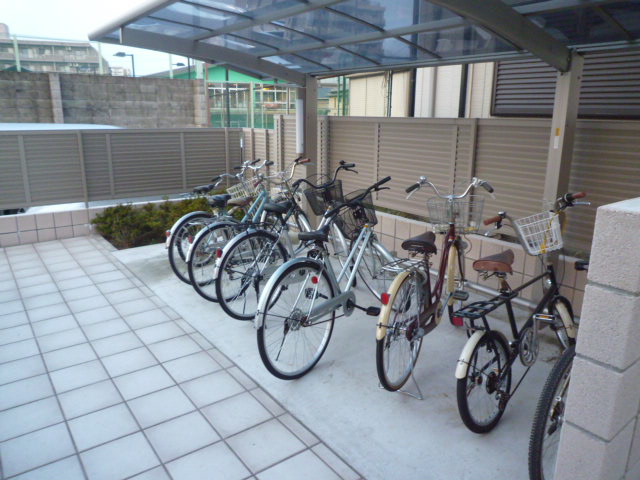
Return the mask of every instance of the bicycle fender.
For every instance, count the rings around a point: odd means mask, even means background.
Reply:
[[[207,226],[199,231],[194,238],[193,243],[189,246],[189,250],[187,251],[186,262],[189,262],[191,259],[193,251],[193,247],[197,242],[198,239],[207,234],[214,226],[219,226],[221,222],[229,225],[233,225],[238,222],[233,222],[222,220],[223,221],[213,223],[213,224]]]
[[[211,212],[201,211],[193,211],[195,212],[190,212],[184,215],[175,222],[172,226],[166,239],[166,247],[168,247],[169,243],[177,228],[186,220],[192,217],[202,215],[209,215],[213,216]]]
[[[387,305],[383,305],[378,319],[376,334],[376,340],[382,340],[386,335],[387,327],[393,304],[399,288],[401,284],[410,273],[408,271],[404,271],[395,277],[389,288],[390,296]]]
[[[460,355],[457,365],[455,373],[455,377],[458,379],[462,379],[466,378],[468,368],[472,353],[476,346],[484,335],[485,335],[485,331],[481,330],[476,330],[473,334],[468,340],[465,345]]]
[[[311,263],[316,264],[320,269],[323,266],[321,262],[315,259],[304,257],[296,257],[282,264],[271,276],[267,282],[259,298],[255,317],[254,318],[254,324],[256,329],[261,327],[263,323],[263,316],[262,314],[265,310],[267,299],[276,282],[283,273],[287,269],[293,265]]]

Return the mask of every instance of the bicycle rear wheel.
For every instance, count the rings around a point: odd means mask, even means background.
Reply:
[[[277,235],[263,230],[257,230],[250,233],[236,243],[229,246],[229,250],[225,251],[219,263],[215,285],[217,299],[224,311],[233,318],[240,320],[252,320],[255,315],[262,288],[277,268],[287,260],[289,255],[284,247],[278,240]]]
[[[379,324],[386,326],[384,336],[376,341],[376,364],[378,376],[380,383],[386,390],[397,391],[406,383],[414,369],[422,344],[423,337],[418,335],[420,310],[422,305],[420,287],[415,273],[404,276],[400,275],[390,286],[390,301],[391,308],[385,308],[381,314]]]
[[[214,276],[216,261],[216,253],[218,249],[224,247],[230,239],[234,237],[240,229],[244,228],[243,224],[227,222],[211,224],[199,233],[191,247],[190,258],[187,264],[190,283],[199,295],[209,301],[216,302],[218,301],[215,288],[215,280]]]
[[[188,272],[187,257],[188,250],[200,230],[212,222],[214,217],[213,213],[201,212],[185,219],[175,228],[170,240],[168,248],[168,259],[172,270],[179,279],[185,283],[190,284]]]
[[[468,363],[466,377],[457,380],[457,402],[460,415],[465,425],[472,431],[476,433],[487,433],[496,426],[502,415],[506,406],[502,393],[509,394],[511,383],[511,368],[508,364],[509,351],[504,338],[494,331],[486,331],[474,348]]]
[[[395,274],[389,271],[384,270],[383,267],[387,262],[377,247],[378,241],[372,236],[365,248],[364,254],[361,262],[358,268],[358,275],[371,293],[379,300],[382,294],[388,291]]]
[[[333,298],[335,293],[327,272],[316,263],[309,260],[295,263],[285,270],[274,283],[270,291],[264,293],[267,297],[265,311],[261,312],[262,318],[257,333],[257,339],[260,356],[267,370],[280,379],[291,380],[301,377],[310,371],[317,363],[325,352],[332,334],[335,317],[335,310],[312,322],[307,321],[308,314],[314,306]]]
[[[554,476],[561,430],[563,424],[566,401],[572,365],[575,354],[575,346],[565,350],[552,369],[546,381],[539,400],[533,422],[529,446],[529,472],[530,480],[552,480]]]

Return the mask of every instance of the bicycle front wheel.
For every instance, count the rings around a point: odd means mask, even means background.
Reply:
[[[288,254],[276,235],[262,230],[258,230],[247,234],[225,252],[219,263],[215,285],[217,298],[224,311],[233,318],[240,320],[250,320],[254,318],[263,286],[279,266],[283,264],[288,258]]]
[[[200,232],[193,243],[189,261],[187,265],[190,283],[199,295],[209,301],[216,302],[218,301],[215,288],[215,280],[214,276],[217,250],[225,246],[229,240],[234,236],[243,225],[229,222],[221,222],[210,225]]]
[[[212,222],[214,214],[206,212],[200,212],[185,219],[176,227],[171,237],[168,248],[168,259],[172,270],[179,279],[187,284],[191,283],[188,275],[187,254],[192,243],[200,230],[204,228]]]
[[[511,379],[511,369],[508,363],[508,348],[502,336],[493,331],[487,331],[474,347],[468,364],[466,377],[457,380],[457,402],[460,415],[465,425],[472,431],[476,433],[487,433],[495,427],[503,414],[506,405],[504,394],[510,393]]]
[[[411,274],[397,277],[390,287],[390,309],[385,308],[381,314],[379,324],[386,326],[383,338],[378,338],[376,348],[376,364],[378,376],[380,383],[386,390],[397,391],[404,385],[412,373],[420,351],[423,337],[419,333],[419,322],[422,300],[416,274]]]
[[[333,298],[335,293],[326,271],[315,262],[306,261],[293,264],[280,275],[269,292],[264,293],[267,297],[265,312],[261,312],[262,320],[257,332],[257,339],[260,356],[267,370],[278,378],[288,380],[299,378],[309,372],[319,361],[326,349],[332,334],[335,317],[335,310],[319,318],[309,320],[309,314],[314,307]]]
[[[539,400],[534,417],[530,438],[529,451],[529,472],[530,480],[552,480],[554,476],[560,437],[564,416],[572,363],[575,356],[575,346],[565,350],[552,369],[546,381]]]

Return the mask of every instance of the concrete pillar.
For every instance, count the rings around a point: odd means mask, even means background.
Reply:
[[[598,208],[577,346],[577,353],[573,365],[564,424],[559,445],[556,480],[635,480],[640,478],[640,433],[638,420],[640,393],[640,266],[640,197]]]
[[[64,123],[64,113],[63,108],[59,74],[55,73],[49,73],[48,76],[52,108],[53,120],[54,123]]]
[[[208,92],[202,81],[189,81],[193,85],[194,97],[193,95],[194,109],[194,122],[196,126],[203,127],[209,126],[210,122],[210,118],[208,104]]]
[[[303,138],[302,149],[297,148],[297,154],[310,158],[312,162],[306,165],[306,177],[317,173],[318,150],[317,147],[318,123],[317,110],[317,80],[313,77],[307,76],[305,88],[297,88],[298,97],[298,101],[302,100],[303,114]],[[292,159],[286,159],[287,162]],[[297,114],[296,118],[300,118]]]
[[[571,68],[567,73],[558,73],[555,94],[546,174],[545,181],[544,198],[545,202],[552,202],[560,195],[566,193],[569,183],[569,179],[573,150],[575,132],[583,67],[583,58],[580,54],[572,53]]]

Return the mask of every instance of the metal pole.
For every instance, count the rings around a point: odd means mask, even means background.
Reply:
[[[104,67],[102,53],[101,47],[101,43],[99,42],[97,43],[98,47],[98,51],[99,61],[98,59],[99,65],[99,73],[100,75],[104,75]]]
[[[173,67],[172,56],[173,55],[169,54],[169,78],[172,79],[174,78],[173,71]]]
[[[225,96],[226,118],[226,122],[225,124],[228,129],[230,126],[230,102],[229,79],[229,72],[228,68],[225,68]]]

